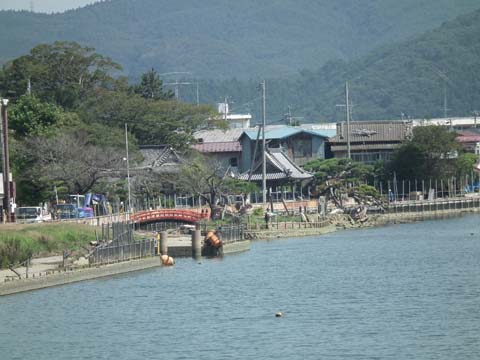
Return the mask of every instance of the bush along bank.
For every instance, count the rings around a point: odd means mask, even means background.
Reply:
[[[8,268],[8,266],[19,264],[33,257],[46,255],[59,254],[66,250],[71,251],[76,251],[87,245],[91,241],[96,239],[94,227],[80,224],[43,224],[21,225],[10,226],[4,225],[0,234],[0,268]]]

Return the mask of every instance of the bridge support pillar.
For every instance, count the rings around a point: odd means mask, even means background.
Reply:
[[[162,231],[161,233],[160,231],[160,249],[161,255],[168,255],[168,235],[166,231]]]
[[[196,229],[192,233],[192,256],[193,258],[197,258],[201,257],[201,231]]]

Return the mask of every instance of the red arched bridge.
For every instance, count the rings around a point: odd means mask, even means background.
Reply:
[[[210,209],[160,209],[158,210],[151,210],[136,212],[130,215],[130,220],[134,223],[147,223],[165,221],[174,221],[192,223],[196,223],[203,219],[210,219]]]

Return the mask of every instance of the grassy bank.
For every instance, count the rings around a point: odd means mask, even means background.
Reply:
[[[0,268],[8,267],[9,264],[18,264],[33,256],[52,254],[60,254],[65,250],[75,251],[86,245],[91,241],[95,240],[95,228],[88,225],[59,223],[58,224],[0,225]]]

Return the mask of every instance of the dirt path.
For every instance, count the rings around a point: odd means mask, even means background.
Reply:
[[[32,259],[31,264],[29,268],[29,275],[43,273],[46,271],[58,268],[58,264],[62,264],[62,256],[50,256],[52,257],[47,257],[35,259]],[[0,284],[4,282],[6,278],[13,277],[17,277],[15,273],[8,269],[6,270],[0,270]],[[19,267],[14,269],[24,278],[26,274],[26,267]]]

